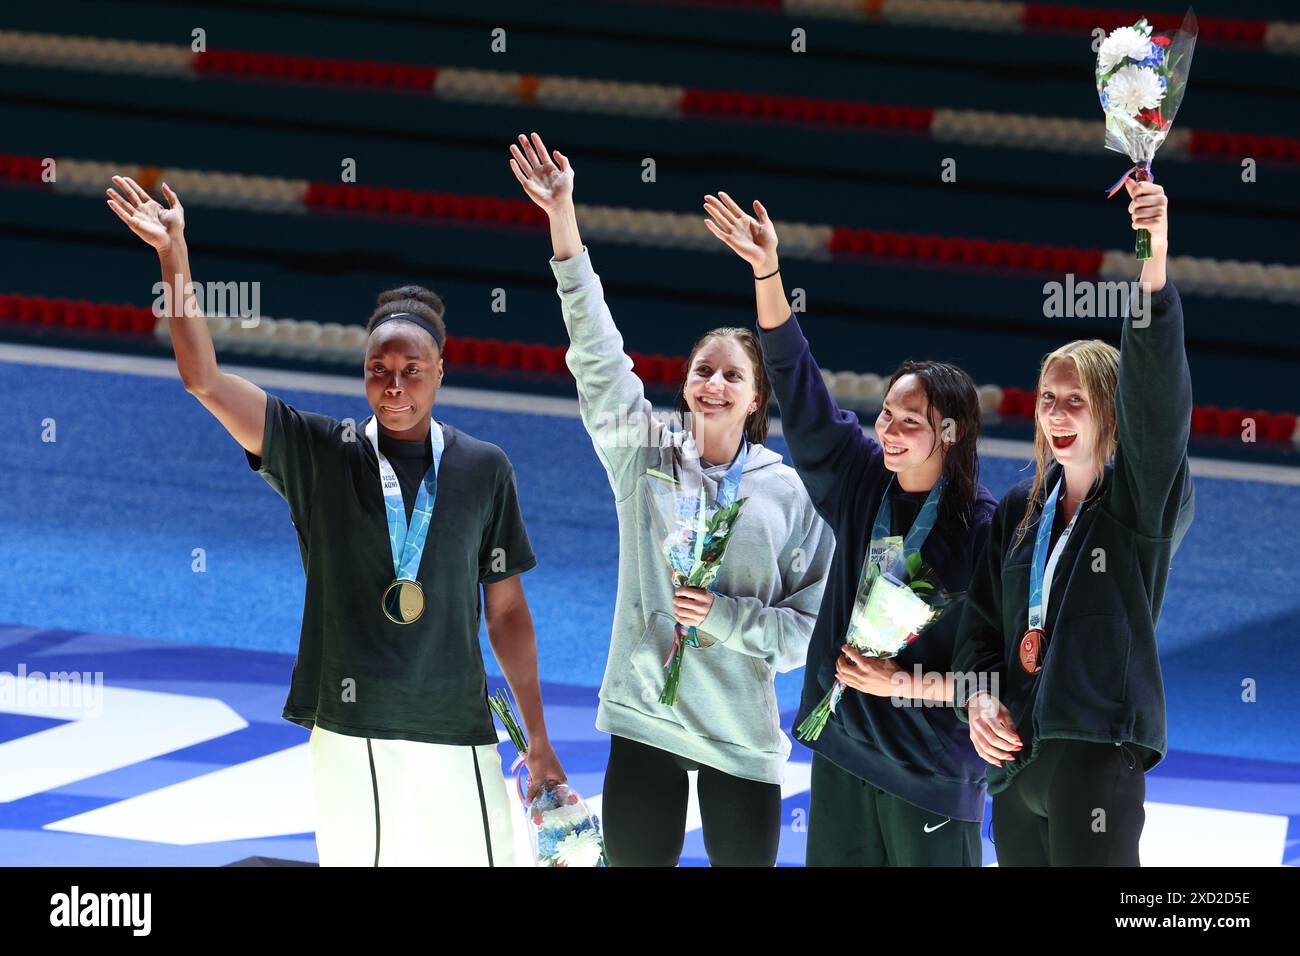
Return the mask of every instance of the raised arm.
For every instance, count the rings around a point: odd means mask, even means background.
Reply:
[[[582,421],[609,476],[618,501],[635,491],[637,481],[647,466],[657,463],[665,426],[652,417],[652,410],[607,305],[600,280],[580,239],[573,200],[574,170],[563,153],[549,154],[536,132],[530,139],[520,135],[518,145],[511,145],[510,167],[530,198],[549,214],[554,256],[551,261],[570,344],[565,360],[576,380]]]
[[[1145,297],[1130,308],[1123,324],[1116,405],[1119,444],[1115,460],[1115,484],[1109,505],[1116,517],[1138,533],[1151,537],[1178,536],[1185,530],[1191,519],[1192,495],[1187,452],[1193,403],[1190,376],[1185,350],[1183,316],[1179,294],[1166,275],[1168,244],[1167,200],[1163,188],[1152,182],[1129,182],[1131,226],[1150,230],[1152,256],[1144,263],[1139,283],[1142,293],[1149,293],[1149,309],[1141,307]]]
[[[176,194],[164,182],[161,188],[169,206],[163,207],[130,177],[114,176],[113,181],[119,189],[107,188],[107,204],[130,229],[158,253],[164,286],[170,334],[180,376],[186,390],[197,398],[247,451],[261,457],[267,404],[267,394],[252,382],[219,369],[210,332],[194,297],[184,229],[184,210]]]
[[[783,288],[777,251],[779,242],[775,227],[762,203],[754,199],[753,206],[755,213],[752,217],[737,205],[726,192],[719,191],[718,196],[705,195],[705,208],[711,218],[704,221],[711,233],[726,244],[751,266],[754,274],[758,324],[761,330],[771,330],[779,327],[792,317],[792,310]]]
[[[753,268],[759,330],[765,362],[781,412],[783,432],[796,467],[816,507],[834,525],[840,504],[848,497],[839,493],[847,485],[865,490],[866,484],[886,480],[883,456],[879,446],[862,432],[856,414],[840,409],[831,394],[783,291],[777,254],[778,239],[775,227],[761,203],[754,200],[755,217],[747,214],[724,192],[706,197],[705,208],[711,218],[704,221],[709,230]]]

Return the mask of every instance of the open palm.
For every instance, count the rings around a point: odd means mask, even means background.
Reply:
[[[705,209],[712,218],[704,221],[712,233],[736,252],[739,256],[756,269],[769,262],[776,252],[778,240],[775,228],[765,209],[757,199],[753,204],[755,215],[751,216],[738,206],[727,193],[719,191],[718,196],[709,195],[705,196]]]
[[[114,176],[113,180],[121,192],[111,188],[107,189],[108,204],[132,231],[157,251],[162,252],[169,248],[171,243],[182,236],[184,227],[184,211],[176,194],[164,183],[161,187],[169,205],[165,207],[149,196],[146,190],[129,177]]]
[[[533,133],[531,139],[519,134],[519,145],[510,145],[511,156],[510,167],[528,195],[538,206],[547,211],[573,200],[574,171],[567,158],[557,150],[550,155],[538,133]]]

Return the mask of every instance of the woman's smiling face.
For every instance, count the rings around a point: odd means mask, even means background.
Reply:
[[[1096,438],[1091,406],[1074,361],[1059,358],[1051,364],[1042,376],[1037,403],[1036,415],[1038,423],[1056,460],[1063,465],[1085,464],[1091,462]]]
[[[884,451],[886,468],[894,472],[906,472],[921,466],[934,455],[941,455],[941,446],[938,440],[936,419],[939,414],[929,404],[923,384],[917,376],[909,373],[900,377],[889,390],[875,424],[877,440]]]
[[[746,417],[758,407],[754,365],[738,341],[730,337],[714,337],[705,342],[694,355],[685,385],[684,392],[688,408],[705,427],[723,432],[730,428],[743,428]]]

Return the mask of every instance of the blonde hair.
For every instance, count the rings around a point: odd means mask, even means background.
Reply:
[[[1105,465],[1111,461],[1118,446],[1116,399],[1120,351],[1102,340],[1092,339],[1069,342],[1045,356],[1041,364],[1035,395],[1035,435],[1034,440],[1035,474],[1026,504],[1025,513],[1017,527],[1012,547],[1018,547],[1029,528],[1035,503],[1046,493],[1044,485],[1052,457],[1050,441],[1038,420],[1038,405],[1043,387],[1043,380],[1052,365],[1059,361],[1073,362],[1088,398],[1094,427],[1093,464],[1098,476],[1103,475]]]

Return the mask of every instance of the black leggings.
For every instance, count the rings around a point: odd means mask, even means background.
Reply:
[[[1139,866],[1139,840],[1144,825],[1145,772],[1134,745],[1056,739],[1041,741],[1039,753],[1005,790],[993,797],[992,836],[999,866]]]
[[[698,770],[697,787],[705,846],[711,866],[774,866],[776,859],[781,827],[781,786],[736,777],[668,752],[613,734],[602,799],[602,826],[610,866],[676,866],[683,850],[689,791],[688,770]]]

